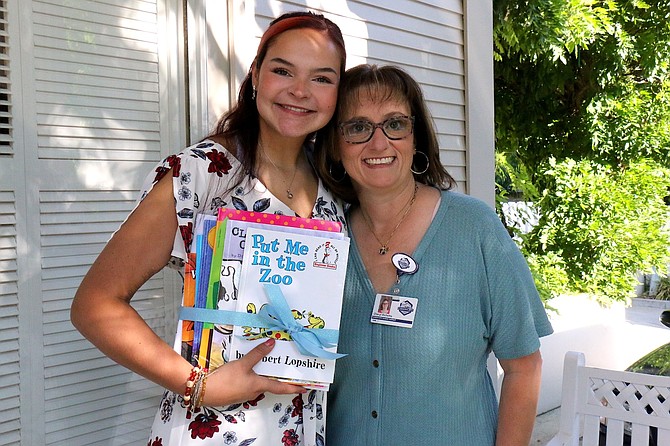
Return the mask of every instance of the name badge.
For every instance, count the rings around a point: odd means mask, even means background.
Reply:
[[[370,322],[374,323],[394,326],[406,328],[412,328],[416,312],[418,302],[417,298],[399,296],[384,294],[377,294],[375,300],[371,317]]]

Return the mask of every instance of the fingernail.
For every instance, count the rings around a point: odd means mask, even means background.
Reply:
[[[275,341],[275,340],[271,338],[266,341],[263,343],[267,346],[273,346]]]

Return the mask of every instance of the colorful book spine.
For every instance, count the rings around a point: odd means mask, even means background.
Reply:
[[[195,290],[196,282],[195,278],[196,274],[196,255],[194,251],[193,253],[188,253],[187,260],[184,268],[183,305],[186,307],[195,307]],[[194,329],[194,325],[193,321],[182,321],[182,341],[181,346],[182,357],[187,358],[192,358],[193,351]]]
[[[209,281],[216,230],[215,232],[216,219],[211,218],[202,220],[202,225],[196,234],[196,261],[197,265],[196,272],[195,307],[200,308],[206,308],[207,304],[207,295],[209,287]],[[195,321],[194,325],[193,360],[202,367],[205,367],[206,355],[201,355],[201,346],[203,345],[208,348],[207,337],[203,335],[204,323]],[[206,336],[212,334],[208,332],[204,332]]]

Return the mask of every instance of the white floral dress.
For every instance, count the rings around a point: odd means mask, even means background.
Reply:
[[[164,394],[153,424],[148,446],[200,445],[267,446],[301,446],[324,445],[326,400],[324,391],[312,390],[305,394],[287,395],[261,394],[254,400],[225,407],[202,407],[190,415],[182,406],[182,397],[167,390]],[[172,253],[171,265],[182,268],[191,248],[197,214],[216,214],[221,207],[289,215],[296,215],[287,205],[273,195],[257,178],[249,177],[231,190],[231,184],[241,166],[240,162],[219,144],[206,140],[165,159],[146,180],[143,196],[172,168],[173,185],[178,228]],[[319,181],[318,192],[311,218],[341,222],[346,227],[341,205]],[[174,347],[180,352],[180,333]],[[236,297],[228,302],[233,310]]]

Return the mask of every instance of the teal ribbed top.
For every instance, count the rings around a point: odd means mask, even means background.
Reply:
[[[507,359],[530,355],[540,347],[539,337],[550,334],[552,330],[525,260],[496,215],[485,203],[471,197],[453,192],[443,192],[441,202],[432,224],[412,256],[420,264],[417,274],[402,276],[399,284],[388,294],[419,298],[413,329],[369,323],[375,294],[360,257],[353,233],[348,266],[338,351],[349,355],[337,361],[335,381],[328,396],[327,446],[364,446],[419,445],[490,446],[494,444],[497,418],[497,401],[486,367],[487,357],[491,350],[500,358]]]

